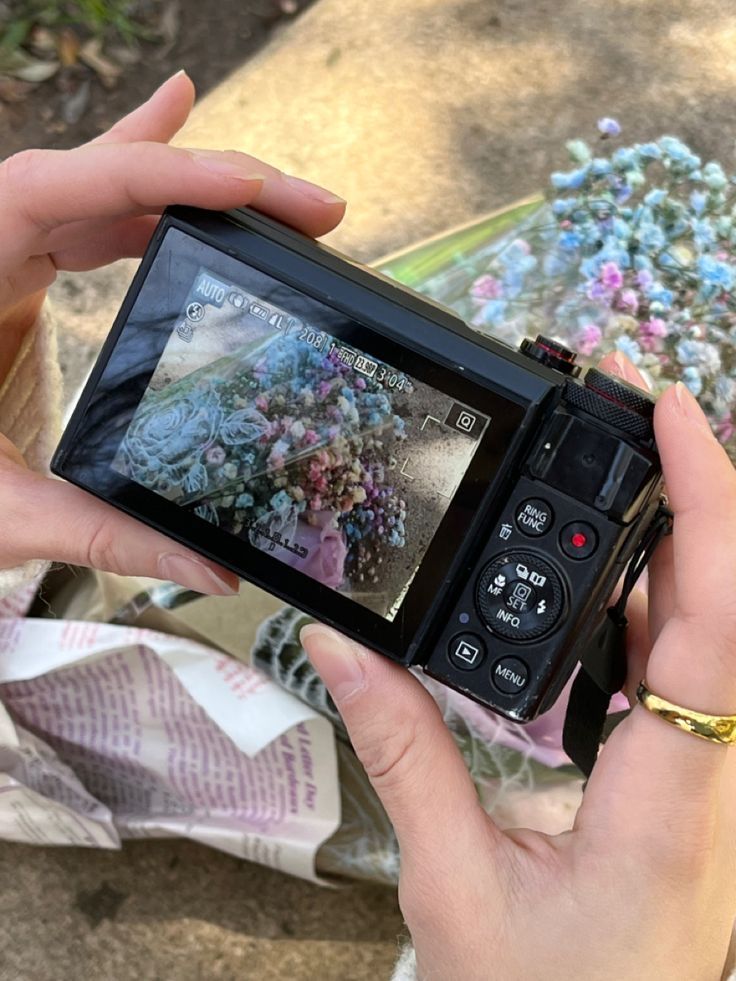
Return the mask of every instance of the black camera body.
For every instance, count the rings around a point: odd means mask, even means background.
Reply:
[[[54,457],[53,471],[344,633],[405,665],[420,665],[427,673],[514,721],[527,722],[552,706],[601,622],[615,584],[640,545],[659,505],[662,477],[652,426],[654,404],[643,392],[591,368],[581,382],[574,353],[545,337],[525,341],[518,351],[472,330],[451,312],[249,208],[221,214],[177,206],[164,214]]]

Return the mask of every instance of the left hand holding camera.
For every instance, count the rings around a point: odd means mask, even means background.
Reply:
[[[67,151],[28,150],[0,163],[0,224],[4,232],[0,253],[0,381],[7,375],[58,271],[96,269],[120,258],[141,256],[163,210],[169,204],[177,203],[224,210],[249,204],[315,237],[335,227],[344,214],[344,200],[315,185],[283,174],[275,168],[242,153],[176,148],[168,145],[190,113],[194,96],[193,84],[183,72],[164,82],[151,99],[89,144]],[[13,567],[29,559],[51,559],[120,573],[171,579],[202,593],[231,593],[237,591],[237,577],[72,486],[29,471],[16,447],[0,434],[0,569]]]
[[[430,695],[410,672],[315,623],[303,630],[303,643],[336,702],[358,754],[395,827],[401,851],[400,903],[415,945],[419,977],[448,981],[610,979],[719,979],[722,972],[736,909],[736,752],[675,729],[637,704],[602,749],[571,832],[555,837],[523,829],[501,831],[481,807],[465,764]],[[736,712],[736,473],[692,395],[680,384],[669,389],[657,402],[655,428],[671,507],[675,514],[674,534],[661,545],[650,567],[649,599],[636,592],[629,604],[629,696],[645,676],[651,689],[672,702],[705,712]],[[632,365],[608,357],[600,367],[641,385],[641,380]]]

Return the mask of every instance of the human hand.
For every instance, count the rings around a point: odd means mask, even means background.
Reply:
[[[524,829],[501,831],[481,807],[463,760],[431,696],[407,670],[313,623],[301,632],[304,646],[335,700],[356,750],[395,827],[401,852],[399,901],[415,945],[419,978],[441,981],[513,981],[632,978],[638,981],[720,979],[736,910],[736,753],[671,727],[637,704],[603,747],[571,831],[554,837]],[[629,607],[629,694],[643,677],[658,695],[692,709],[727,715],[736,711],[736,473],[696,402],[683,385],[666,390],[655,409],[655,427],[674,521],[674,534],[661,545],[650,566],[649,600],[636,592]],[[601,367],[641,384],[633,365],[608,357]]]
[[[315,185],[283,174],[275,168],[242,153],[175,148],[167,145],[188,117],[195,96],[192,82],[181,72],[162,85],[148,101],[92,142],[70,151],[27,150],[0,163],[0,226],[4,230],[0,253],[0,381],[6,376],[58,270],[81,271],[103,266],[119,258],[141,256],[163,209],[173,202],[220,210],[249,204],[315,237],[332,229],[342,219],[345,201]],[[237,591],[237,577],[71,486],[29,471],[16,447],[0,436],[0,568],[9,568],[29,559],[52,559],[116,572],[171,579],[203,593],[229,593]]]

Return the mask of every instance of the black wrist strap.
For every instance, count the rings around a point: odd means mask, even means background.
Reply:
[[[608,735],[613,726],[607,726],[607,713],[611,697],[621,689],[626,679],[626,630],[628,623],[624,612],[631,592],[662,538],[671,532],[673,519],[672,513],[662,501],[627,568],[618,600],[606,613],[581,661],[581,665],[572,686],[563,730],[563,748],[569,757],[587,778],[593,769],[604,734]],[[617,713],[616,723],[627,713]]]

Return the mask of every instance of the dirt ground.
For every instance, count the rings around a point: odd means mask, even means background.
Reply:
[[[105,88],[99,75],[81,63],[63,69],[51,79],[27,90],[21,85],[17,100],[3,100],[0,86],[0,158],[31,146],[58,149],[69,148],[94,137],[149,96],[155,87],[184,65],[201,96],[209,91],[232,71],[241,66],[269,40],[274,28],[297,17],[314,0],[220,0],[214,5],[196,0],[153,0],[145,5],[133,3],[131,7],[147,6],[148,21],[156,26],[159,36],[126,48],[119,37],[110,37],[103,47],[103,53],[124,70],[112,88]]]

